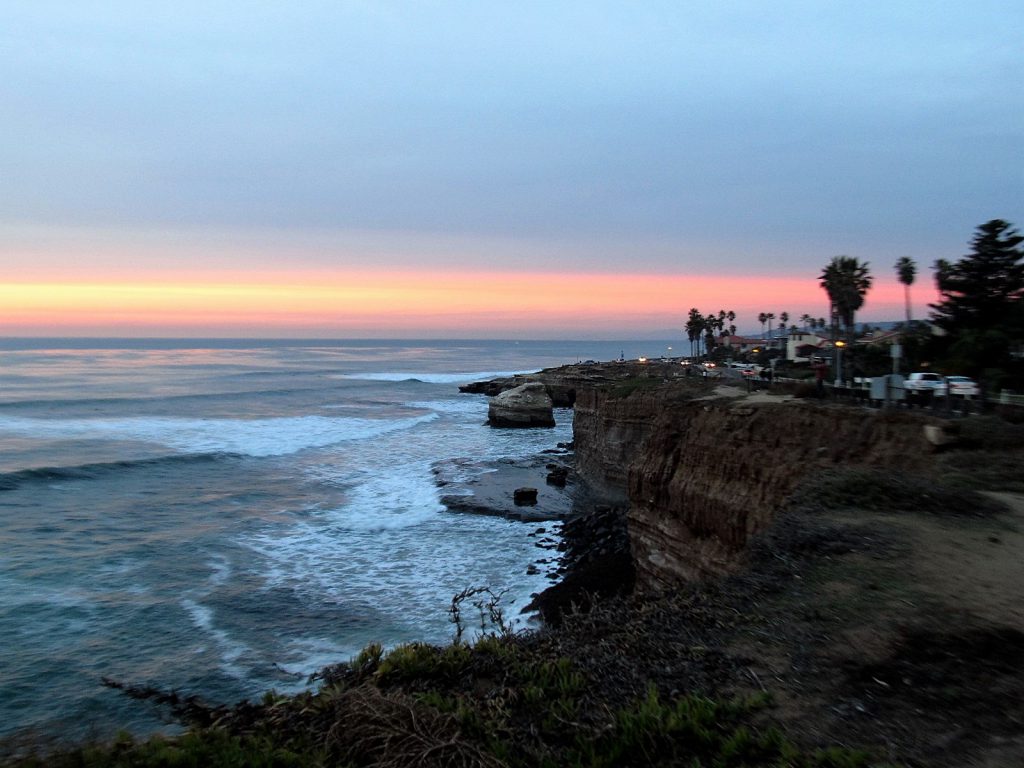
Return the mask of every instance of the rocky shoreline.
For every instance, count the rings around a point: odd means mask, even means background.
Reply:
[[[543,573],[553,584],[534,596],[523,612],[538,612],[547,624],[557,624],[563,612],[575,608],[587,608],[593,599],[627,594],[632,590],[634,575],[626,526],[626,507],[596,503],[574,479],[572,447],[567,445],[532,457],[494,462],[484,467],[474,464],[473,471],[488,470],[468,480],[450,479],[465,473],[465,462],[447,462],[434,467],[435,480],[442,491],[441,501],[451,512],[499,516],[518,521],[539,523],[528,535],[540,551],[537,558],[527,568],[527,573]],[[515,492],[525,486],[537,489],[536,504],[516,505]]]
[[[590,607],[593,600],[629,594],[633,589],[635,573],[631,558],[625,506],[607,504],[576,477],[574,444],[559,444],[534,456],[471,467],[478,473],[471,480],[457,480],[466,463],[440,464],[433,468],[443,504],[452,512],[501,516],[524,522],[549,523],[528,534],[545,553],[528,567],[528,573],[543,573],[554,583],[536,595],[523,612],[537,611],[548,625],[558,625],[564,612]],[[544,370],[535,374],[494,379],[460,386],[460,393],[487,395],[492,415],[495,403],[504,394],[528,388],[545,390],[550,399],[548,407],[571,407],[575,402],[577,387],[602,385],[635,377],[638,371],[657,376],[676,374],[677,366],[643,366],[632,362],[577,365]],[[496,425],[491,417],[492,426],[511,429],[528,428],[544,420],[505,413]],[[521,491],[535,491],[535,501],[523,504],[516,501]],[[520,406],[529,413],[537,408],[533,397]],[[516,408],[514,399],[507,408]]]

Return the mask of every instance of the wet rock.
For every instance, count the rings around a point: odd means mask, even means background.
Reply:
[[[516,506],[536,505],[538,492],[536,488],[526,487],[516,488],[513,494],[513,501]]]
[[[569,470],[565,467],[555,467],[549,471],[546,477],[546,483],[556,487],[565,487]]]

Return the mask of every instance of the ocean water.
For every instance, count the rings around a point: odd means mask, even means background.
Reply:
[[[306,687],[307,675],[328,664],[348,660],[369,642],[448,641],[453,634],[446,612],[452,595],[473,584],[508,590],[506,608],[512,616],[549,582],[525,570],[538,556],[530,524],[449,512],[441,505],[432,469],[437,462],[474,461],[527,456],[571,438],[571,411],[557,412],[554,429],[507,431],[486,428],[486,398],[457,393],[458,383],[583,360],[658,354],[665,346],[654,342],[113,341],[0,339],[0,737],[107,737],[123,727],[142,735],[164,727],[158,711],[101,685],[102,678],[169,689],[223,703]]]

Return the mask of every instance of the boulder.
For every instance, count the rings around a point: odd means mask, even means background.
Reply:
[[[503,392],[489,399],[488,422],[493,427],[555,427],[552,398],[548,395],[544,384],[537,382],[530,382]]]
[[[522,487],[514,490],[513,495],[514,504],[518,506],[532,505],[536,505],[538,492],[536,488],[528,487]]]
[[[557,487],[566,487],[568,472],[569,471],[567,467],[555,467],[550,470],[546,477],[547,484]]]

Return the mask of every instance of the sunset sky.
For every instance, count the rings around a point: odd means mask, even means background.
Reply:
[[[689,308],[736,310],[741,330],[756,330],[758,312],[826,315],[826,297],[815,279],[832,255],[847,254],[869,262],[876,281],[859,320],[899,320],[904,296],[892,266],[904,254],[918,261],[913,314],[923,318],[934,295],[931,264],[964,255],[975,226],[996,217],[1024,226],[1024,6],[1003,1],[862,3],[808,2],[358,2],[12,2],[0,5],[0,335],[623,338],[679,333]]]

